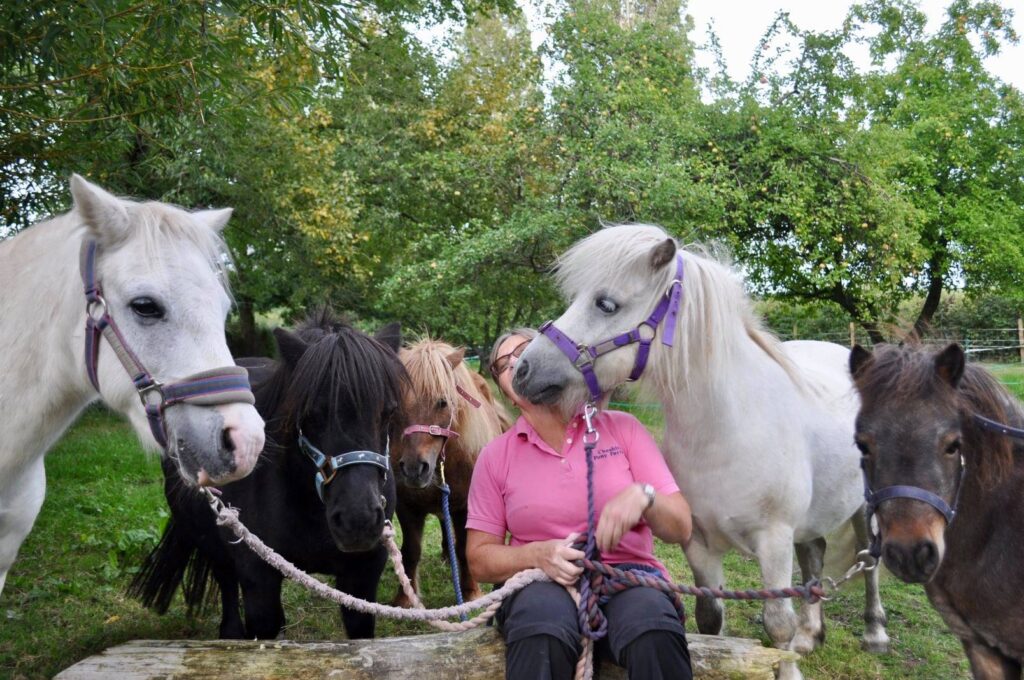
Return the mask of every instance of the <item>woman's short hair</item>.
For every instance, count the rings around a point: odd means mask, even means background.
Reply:
[[[530,340],[536,337],[538,333],[535,329],[527,327],[519,327],[506,331],[500,335],[493,345],[490,354],[488,364],[488,368],[493,377],[493,368],[494,363],[498,358],[498,351],[502,344],[511,337],[520,336]]]

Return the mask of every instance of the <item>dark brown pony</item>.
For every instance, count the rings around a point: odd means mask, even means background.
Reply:
[[[963,350],[955,343],[940,351],[917,347],[882,345],[872,353],[856,346],[849,363],[862,403],[856,424],[856,441],[862,452],[868,496],[889,498],[875,504],[881,556],[888,568],[903,581],[923,583],[931,603],[962,642],[975,678],[1020,678],[1024,656],[1024,610],[1021,606],[1024,572],[1024,441],[991,425],[991,420],[1016,429],[1024,427],[1024,409],[983,367],[966,364]],[[944,503],[951,518],[948,522],[942,511]]]
[[[411,380],[402,397],[407,423],[438,427],[458,433],[457,437],[436,436],[426,432],[413,432],[392,443],[392,465],[398,481],[398,502],[396,511],[402,530],[402,557],[407,572],[418,592],[417,569],[422,550],[422,535],[426,516],[431,513],[441,519],[442,501],[440,486],[439,462],[443,450],[445,478],[451,490],[449,502],[455,537],[455,547],[463,597],[468,600],[481,596],[478,586],[470,575],[465,555],[467,504],[468,491],[474,465],[481,448],[505,429],[510,421],[503,407],[492,396],[485,380],[478,374],[468,369],[463,361],[465,352],[441,341],[425,338],[401,349],[399,356]],[[402,607],[411,605],[401,590],[393,600]]]

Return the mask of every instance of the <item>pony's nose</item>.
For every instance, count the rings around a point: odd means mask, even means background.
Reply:
[[[900,543],[888,542],[883,547],[883,558],[888,568],[905,580],[912,582],[926,582],[931,578],[938,566],[938,549],[934,542],[926,539],[908,546]]]
[[[513,369],[512,374],[514,387],[524,384],[528,379],[530,371],[530,365],[528,360],[522,357],[519,357]]]
[[[419,459],[412,461],[401,460],[399,464],[400,469],[404,477],[409,480],[421,480],[427,475],[429,466],[427,462]]]

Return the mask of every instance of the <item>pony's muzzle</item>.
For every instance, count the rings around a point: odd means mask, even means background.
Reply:
[[[220,485],[242,478],[252,470],[264,443],[263,422],[253,406],[245,404],[228,404],[212,408],[183,404],[177,404],[164,411],[168,442],[168,453],[178,464],[180,476],[190,485]]]
[[[881,556],[887,568],[902,580],[912,583],[925,583],[933,577],[941,562],[944,554],[944,539],[945,523],[944,518],[933,511],[930,507],[906,511],[898,520],[894,517],[889,521],[880,521],[883,538]],[[915,501],[906,500],[893,503],[919,504]]]
[[[923,583],[929,581],[939,565],[939,549],[932,540],[921,540],[911,544],[905,544],[888,541],[883,543],[882,556],[887,568],[904,581],[912,583]]]
[[[432,472],[431,467],[428,462],[417,456],[418,457],[403,457],[399,462],[398,466],[400,474],[400,478],[403,484],[412,488],[423,488],[428,485],[432,477]]]

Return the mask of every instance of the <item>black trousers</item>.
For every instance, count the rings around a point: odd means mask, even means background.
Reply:
[[[552,582],[537,582],[526,587],[504,603],[497,613],[495,620],[506,642],[506,677],[510,680],[557,680],[573,678],[581,650],[576,605],[564,587]],[[692,673],[685,632],[670,598],[665,593],[646,587],[635,587],[614,595],[602,608],[608,621],[608,635],[597,643],[596,653],[626,668],[630,680],[692,680]]]

